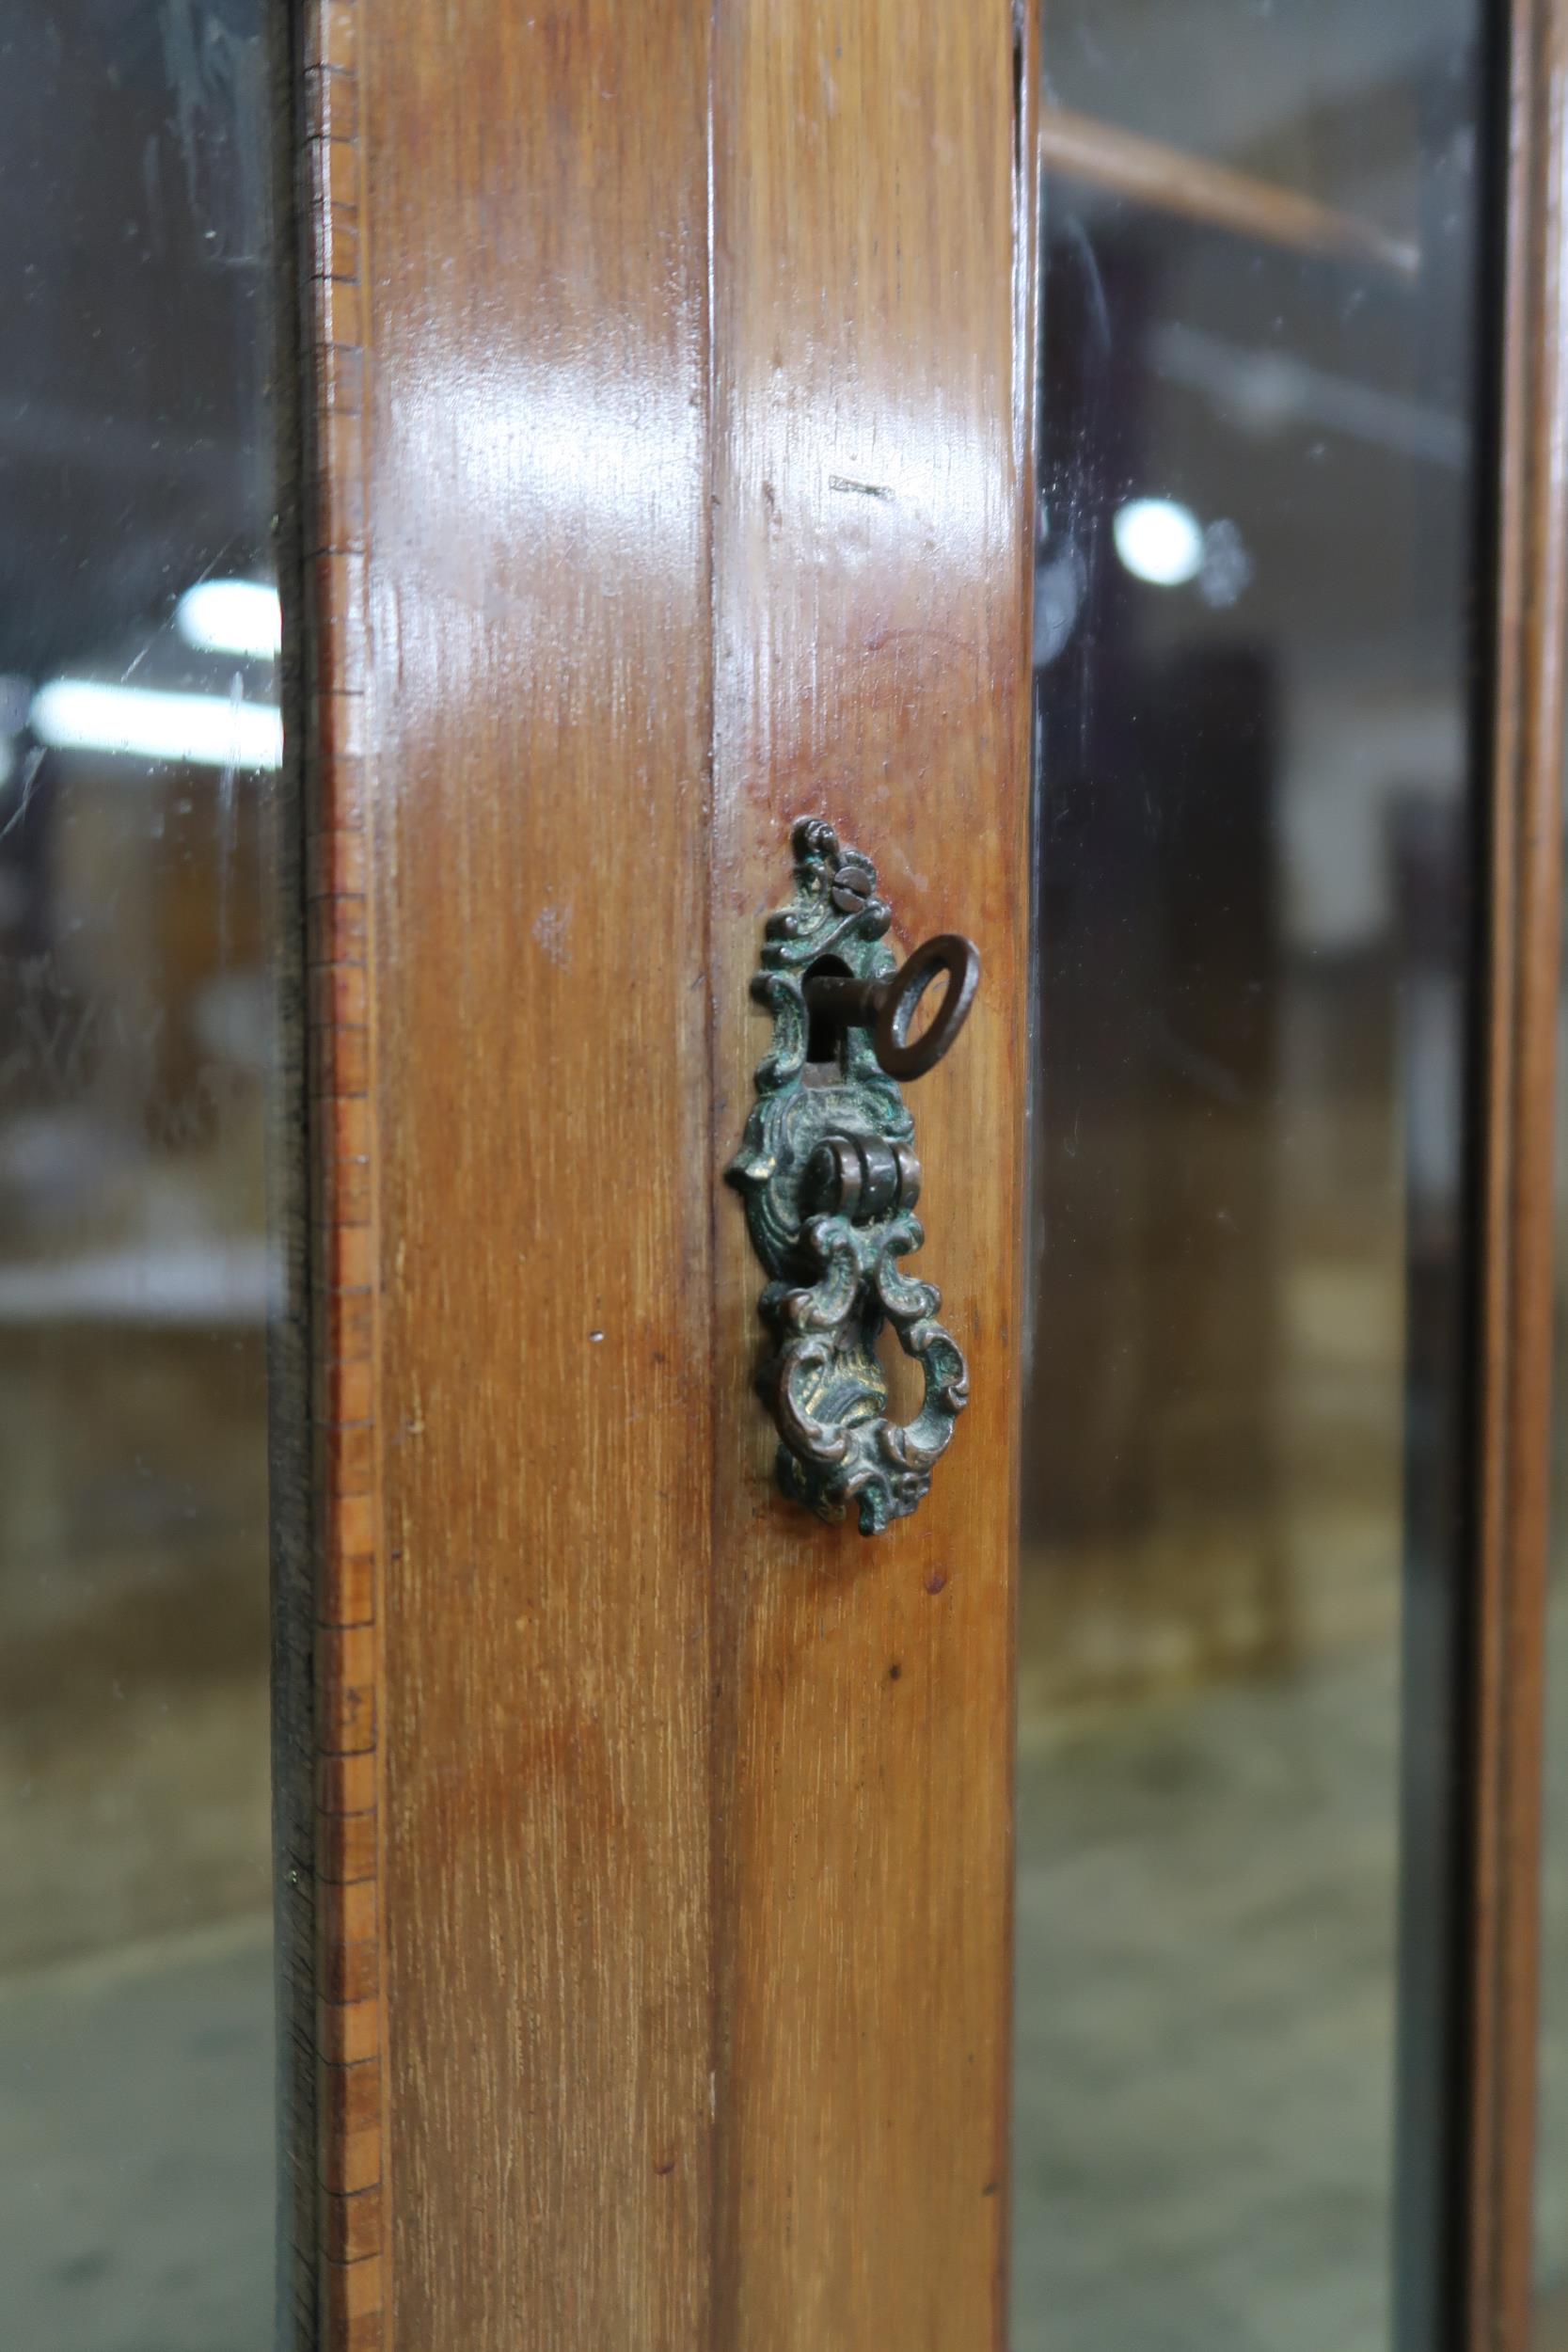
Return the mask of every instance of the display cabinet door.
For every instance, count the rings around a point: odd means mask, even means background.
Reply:
[[[304,481],[294,737],[309,753],[316,1559],[315,1871],[321,2215],[314,2276],[329,2341],[350,2347],[840,2347],[999,2341],[1006,2219],[1009,1798],[1027,881],[1031,80],[1010,2],[691,8],[680,0],[443,8],[429,0],[335,0],[308,9],[295,75],[303,201]],[[770,914],[800,900],[832,969],[865,979],[932,935],[966,934],[984,968],[962,1037],[902,1100],[864,1027],[800,1038],[791,1137],[919,1152],[926,1248],[911,1258],[913,1178],[858,1224],[838,1194],[815,1200],[840,1238],[813,1257],[796,1158],[782,1247],[829,1335],[759,1397],[755,1375],[790,1335],[761,1318],[768,1209],[727,1182],[790,1013],[755,994]],[[797,1493],[777,1473],[784,1414],[795,1413]],[[849,1293],[817,1287],[835,1248]]]
[[[1148,9],[1138,0],[652,0],[309,1],[283,73],[297,274],[284,513],[285,740],[304,794],[309,1520],[283,1548],[284,1953],[296,1956],[291,2265],[303,2340],[354,2352],[713,2346],[715,2352],[1061,2352],[1142,2343],[1524,2352],[1528,2344],[1566,513],[1559,209],[1566,19],[1560,0]]]

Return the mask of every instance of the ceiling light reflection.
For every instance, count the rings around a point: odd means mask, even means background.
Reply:
[[[248,703],[226,696],[164,691],[66,676],[44,685],[34,698],[28,719],[40,740],[55,748],[82,750],[240,770],[277,770],[282,761],[281,712],[273,705]]]
[[[1113,535],[1118,556],[1125,568],[1135,577],[1157,586],[1177,586],[1194,580],[1204,561],[1204,532],[1196,515],[1186,506],[1168,499],[1146,498],[1130,501],[1118,509],[1113,518]]]
[[[258,660],[277,658],[281,646],[280,605],[276,588],[242,579],[214,579],[199,582],[182,595],[175,612],[175,627],[185,643],[200,650]]]

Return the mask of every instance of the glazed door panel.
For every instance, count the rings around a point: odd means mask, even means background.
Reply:
[[[1039,720],[1032,1358],[1025,1398],[1021,1584],[1014,2352],[1119,2344],[1417,2352],[1530,2343],[1529,2218],[1552,1094],[1560,822],[1563,509],[1559,250],[1562,11],[1380,1],[1355,9],[1044,0],[1042,46],[1040,461],[1035,655]]]
[[[1563,14],[1556,0],[1259,10],[890,0],[438,8],[433,0],[311,0],[289,70],[300,197],[303,529],[286,603],[309,822],[314,1587],[313,1851],[283,1895],[317,1952],[296,2022],[316,2065],[317,2141],[295,2203],[302,2331],[351,2352],[648,2346],[820,2352],[1196,2340],[1526,2346],[1528,2230],[1550,1087],[1563,522],[1556,217]],[[833,829],[833,861],[871,861],[900,953],[935,932],[972,935],[984,977],[959,1045],[914,1091],[925,1278],[969,1367],[969,1402],[916,1509],[869,1539],[782,1492],[759,1260],[731,1169],[779,1037],[752,988],[806,818]],[[1017,2194],[1011,2195],[1014,1682],[1023,1700]],[[854,1056],[806,1030],[800,1085],[846,1085]]]

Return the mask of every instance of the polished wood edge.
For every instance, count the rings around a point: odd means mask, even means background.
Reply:
[[[373,1021],[368,981],[373,915],[367,889],[369,803],[365,784],[365,366],[359,80],[360,0],[310,0],[303,18],[301,204],[308,378],[304,557],[309,657],[306,697],[309,1192],[312,1244],[311,1449],[316,1518],[315,1789],[318,2310],[324,2352],[378,2352],[388,2339],[383,2058],[385,2021],[381,1921],[379,1443]]]
[[[1018,781],[1013,868],[1023,895],[1020,927],[1028,1000],[1016,1009],[1015,1036],[1023,1067],[1014,1098],[1021,1107],[1015,1148],[1027,1167],[1031,1065],[1035,1047],[1033,898],[1036,866],[1033,679],[1037,465],[1039,445],[1040,247],[1044,152],[1040,135],[1040,9],[1029,0],[1013,0],[1013,455],[1018,496],[1028,522],[1018,533],[1021,568],[1015,739],[1011,749]],[[1010,1964],[1006,1976],[1006,2078],[992,2174],[1005,2188],[994,2298],[996,2352],[1006,2352],[1012,2340],[1016,2045],[1018,1671],[1023,1396],[1023,1337],[1028,1322],[1030,1190],[1027,1179],[1019,1187],[1018,1226],[1013,1239],[1015,1279],[1010,1301],[1014,1402],[1008,1457],[1010,1541],[1007,1707],[1009,1714],[1005,1928]]]
[[[316,2184],[314,1659],[315,1525],[309,1420],[310,1254],[309,1189],[302,1140],[307,1106],[304,742],[303,501],[305,378],[305,261],[301,219],[298,27],[292,10],[274,9],[267,16],[273,238],[273,453],[277,468],[276,572],[286,619],[278,675],[286,755],[274,787],[261,803],[277,923],[273,960],[277,1061],[270,1089],[266,1159],[268,1217],[282,1273],[278,1301],[267,1319],[269,1553],[275,1941],[277,2056],[277,2352],[318,2352],[320,2217]]]
[[[1486,1020],[1479,1494],[1479,1570],[1470,1702],[1474,1801],[1468,1985],[1470,2027],[1465,2339],[1471,2352],[1526,2352],[1531,2339],[1533,2141],[1538,2062],[1539,1868],[1551,1397],[1555,1065],[1560,975],[1565,656],[1568,652],[1568,298],[1563,275],[1564,108],[1568,99],[1568,0],[1513,0],[1508,93],[1508,167],[1499,463],[1495,728]]]
[[[1040,114],[1040,151],[1047,168],[1082,184],[1096,187],[1159,212],[1296,251],[1338,257],[1371,265],[1394,278],[1412,282],[1420,271],[1419,246],[1357,216],[1347,215],[1295,191],[1066,108],[1047,105]]]

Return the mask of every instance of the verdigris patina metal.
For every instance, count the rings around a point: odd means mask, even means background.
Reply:
[[[895,981],[895,960],[884,938],[892,919],[870,860],[842,847],[832,824],[809,818],[794,826],[795,894],[768,921],[753,994],[773,1012],[773,1043],[756,1070],[757,1099],[727,1178],[744,1194],[752,1240],[769,1279],[758,1306],[776,1345],[757,1382],[779,1429],[778,1476],[784,1492],[832,1522],[855,1506],[862,1534],[871,1535],[916,1509],[968,1397],[968,1371],[958,1344],[937,1319],[941,1293],[900,1266],[925,1239],[913,1212],[921,1183],[911,1120],[895,1081],[879,1060],[879,1042],[905,1074],[919,1074],[946,1050],[968,1010],[979,972],[974,946],[951,935],[927,943]],[[924,1374],[923,1406],[908,1425],[889,1421],[887,1382],[876,1347],[885,1322]],[[940,969],[948,972],[948,995],[926,1037],[909,1044],[908,1025],[924,988]]]

